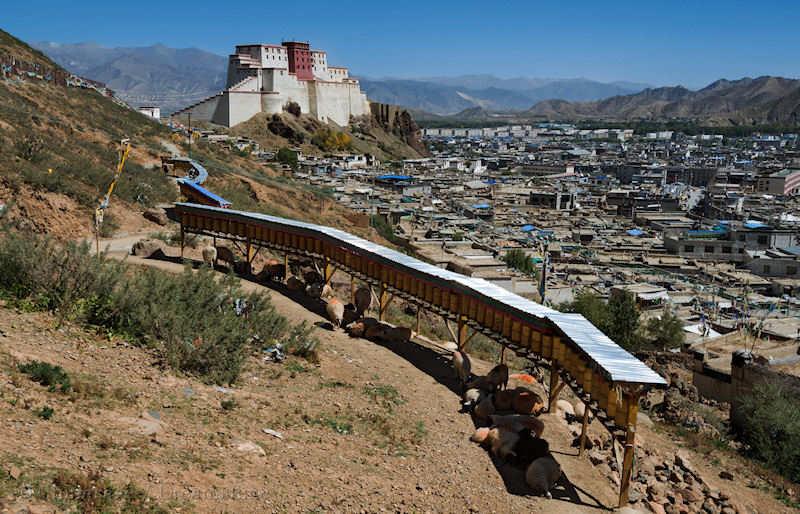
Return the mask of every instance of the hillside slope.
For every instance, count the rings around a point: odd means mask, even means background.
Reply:
[[[698,91],[691,91],[680,86],[649,89],[633,95],[617,96],[600,101],[588,102],[545,101],[535,105],[525,113],[531,116],[565,120],[574,119],[638,120],[675,119],[692,119],[719,125],[764,124],[768,123],[794,125],[800,122],[800,80],[765,76],[753,79],[747,78],[732,81],[719,80]]]
[[[340,127],[323,123],[311,116],[305,115],[296,116],[285,112],[281,114],[259,114],[231,129],[230,133],[251,138],[263,147],[276,149],[285,146],[296,146],[302,148],[305,153],[314,155],[328,153],[355,152],[372,155],[382,160],[417,158],[426,154],[427,150],[420,138],[419,129],[408,113],[404,123],[382,122],[373,115],[361,117],[352,121],[348,127]],[[351,145],[340,148],[328,148],[321,141],[323,134],[341,132],[350,137]]]
[[[0,76],[0,198],[7,206],[6,219],[19,228],[71,238],[88,235],[91,230],[92,213],[98,199],[108,186],[117,159],[116,150],[121,139],[130,138],[134,146],[131,157],[112,201],[108,229],[120,225],[127,228],[131,212],[175,197],[175,189],[160,171],[158,157],[163,150],[161,142],[170,136],[167,129],[133,110],[123,107],[92,89],[68,86],[56,79],[64,76],[64,71],[45,56],[7,33],[0,31],[0,60],[16,63]]]
[[[19,230],[50,234],[63,239],[84,238],[92,234],[94,208],[111,181],[118,143],[123,138],[131,138],[133,151],[115,191],[104,226],[109,237],[116,230],[130,233],[159,232],[166,229],[143,219],[142,213],[146,208],[178,198],[176,185],[161,172],[160,157],[171,152],[185,153],[188,149],[184,140],[162,125],[90,89],[67,87],[46,78],[65,71],[41,53],[5,32],[0,31],[0,59],[22,63],[12,72],[0,77],[0,203],[5,205],[3,220]],[[332,202],[324,193],[294,182],[260,163],[233,150],[217,146],[194,149],[196,157],[203,160],[211,175],[211,187],[222,187],[221,193],[231,193],[235,208],[264,210],[280,203],[280,215],[324,223],[321,212],[336,221],[327,223],[358,231],[364,220],[352,221],[346,209]],[[359,149],[380,154],[381,150],[416,155],[402,140],[377,128],[369,129],[379,136],[354,138]],[[20,72],[26,62],[41,78]],[[278,135],[274,141],[285,146],[290,142]],[[311,202],[322,206],[310,213],[307,208]],[[371,237],[376,235],[367,228],[362,235]],[[312,133],[307,131],[304,136],[310,141]],[[297,200],[281,202],[276,198]],[[258,195],[250,190],[258,187]]]
[[[90,43],[62,44],[42,42],[34,45],[56,62],[72,72],[103,82],[116,91],[119,97],[132,105],[159,105],[166,114],[214,94],[225,86],[227,59],[222,56],[194,48],[177,49],[159,45],[129,48],[109,48]]]
[[[0,505],[89,509],[76,486],[97,484],[121,492],[114,498],[138,513],[144,505],[182,512],[262,511],[291,512],[327,511],[348,512],[385,508],[405,512],[608,512],[617,498],[609,448],[579,458],[572,444],[579,423],[558,413],[542,414],[547,442],[565,473],[550,500],[530,495],[521,468],[494,458],[468,438],[475,429],[470,416],[458,412],[460,404],[447,352],[427,343],[376,343],[319,327],[313,330],[321,343],[317,366],[291,356],[283,363],[266,362],[260,355],[249,358],[243,375],[232,388],[214,387],[158,366],[150,352],[121,338],[105,336],[41,313],[26,313],[0,304],[0,396],[7,401],[0,402]],[[754,480],[749,488],[716,477],[721,468],[745,478],[749,470],[720,450],[706,455],[682,449],[683,461],[690,459],[711,490],[724,495],[733,512],[789,512]],[[244,291],[266,291],[281,316],[321,327],[320,307],[301,296],[245,282]],[[668,433],[642,423],[637,436],[642,463],[665,465],[679,450]],[[68,394],[48,390],[20,372],[18,366],[36,359],[63,367],[75,386]],[[129,258],[128,263],[180,273],[182,266],[170,262]],[[590,425],[590,439],[598,444],[608,443],[608,433],[596,421]],[[472,371],[484,374],[493,364],[474,358]],[[345,295],[350,283],[344,276],[334,286]],[[659,486],[664,493],[680,498],[664,479]],[[632,486],[641,499],[646,483],[638,479]],[[532,387],[542,396],[545,390],[536,383]]]

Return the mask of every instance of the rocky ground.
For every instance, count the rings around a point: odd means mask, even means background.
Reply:
[[[315,331],[321,342],[319,364],[291,358],[279,364],[254,355],[238,383],[229,388],[207,385],[164,369],[147,351],[114,336],[62,323],[47,314],[0,307],[0,512],[91,510],[100,500],[74,491],[94,488],[115,491],[118,509],[125,505],[138,512],[155,505],[174,512],[380,512],[583,512],[615,508],[619,480],[614,450],[606,431],[597,422],[590,425],[591,450],[579,458],[573,443],[580,426],[565,408],[543,416],[546,440],[565,473],[550,500],[529,495],[522,470],[492,458],[484,449],[468,440],[475,427],[469,415],[461,414],[448,353],[429,343],[378,344],[324,328],[319,306],[281,290],[246,282],[246,288],[267,291],[279,311],[292,320],[319,324]],[[698,452],[672,433],[642,417],[631,507],[646,512],[788,512],[738,458],[725,451]],[[49,391],[18,370],[18,364],[37,359],[62,366],[74,381],[71,392]],[[170,262],[130,258],[130,262],[177,271],[181,266]],[[485,373],[492,363],[478,361],[473,367]]]

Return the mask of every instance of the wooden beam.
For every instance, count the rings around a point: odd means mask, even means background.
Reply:
[[[284,254],[284,282],[288,279],[290,275],[289,256],[288,252],[287,252],[285,253]]]
[[[245,257],[248,264],[252,263],[252,260],[254,256],[253,253],[253,248],[251,244],[251,241],[249,237],[247,237],[246,242],[245,249],[246,249],[245,253]]]
[[[551,366],[550,373],[550,384],[548,392],[548,403],[547,412],[553,412],[553,407],[557,396],[560,391],[561,387],[563,387],[563,383],[559,381],[558,364],[553,362]]]
[[[625,442],[622,470],[620,479],[619,508],[623,507],[627,505],[629,500],[629,495],[630,481],[633,465],[635,446],[636,425],[638,412],[638,405],[639,393],[635,394],[629,394],[628,402]]]
[[[457,344],[458,344],[458,338],[453,330],[450,325],[449,321],[446,317],[442,316],[444,320],[445,324],[446,327],[453,341]]]
[[[468,336],[464,342],[464,346],[469,343],[474,336],[479,332],[475,330],[473,330],[469,336]]]
[[[236,247],[243,256],[247,257],[247,250],[240,247],[236,240],[231,239],[231,241],[235,247]],[[250,243],[247,243],[246,241],[246,245]]]
[[[587,435],[588,423],[590,410],[588,405],[584,402],[584,413],[582,423],[582,428],[580,437],[579,454],[577,455],[581,456],[585,450]]]
[[[212,236],[212,244],[215,249],[215,258],[213,264],[214,268],[216,268],[218,264],[218,258],[216,250],[217,246],[216,240],[216,236]]]
[[[466,323],[467,319],[465,316],[459,316],[458,323],[458,327],[457,342],[459,350],[463,350],[465,346],[469,339],[467,337],[467,330],[468,328]]]
[[[389,293],[385,283],[381,282],[381,286],[379,302],[379,320],[382,321],[384,320],[385,313],[394,297],[395,296]]]
[[[181,222],[180,231],[180,256],[182,260],[184,257],[185,237],[185,233],[184,226]]]
[[[355,277],[355,276],[351,274],[350,277],[350,289],[351,303],[355,305],[356,286]]]
[[[379,296],[375,293],[371,284],[369,284],[369,288],[371,295],[373,301],[374,299],[374,304],[371,300],[371,304],[380,306],[380,300]]]
[[[260,251],[262,247],[258,246],[259,247],[255,247],[255,251],[252,254],[252,256],[248,261],[249,264],[253,264],[252,263]]]
[[[325,257],[324,263],[324,281],[325,285],[329,285],[331,280],[337,269],[336,267],[332,265],[328,257]]]

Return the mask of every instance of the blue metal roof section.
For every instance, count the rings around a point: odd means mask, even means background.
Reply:
[[[766,224],[762,222],[755,220],[746,220],[743,224],[744,227],[748,229],[762,229],[769,228],[769,225]]]
[[[178,183],[186,186],[202,196],[212,201],[216,204],[220,206],[232,206],[231,202],[228,201],[216,194],[204,188],[198,184],[189,180],[185,179],[177,179]]]
[[[192,209],[204,210],[232,216],[315,232],[336,242],[356,248],[381,259],[389,261],[400,267],[444,281],[467,293],[501,304],[515,314],[543,321],[562,334],[600,368],[606,372],[612,381],[662,386],[666,385],[666,381],[640,360],[615,343],[581,315],[560,312],[517,295],[495,284],[480,278],[469,277],[441,268],[335,228],[250,212],[232,210],[187,203],[177,203]]]
[[[408,175],[386,174],[384,175],[380,175],[376,177],[377,180],[390,181],[408,181],[412,179],[412,176]]]

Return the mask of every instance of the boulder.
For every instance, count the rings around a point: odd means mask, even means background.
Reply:
[[[726,470],[723,470],[719,472],[719,476],[721,479],[728,480],[734,480],[734,476],[731,472]]]
[[[248,453],[252,453],[261,456],[266,456],[265,450],[260,446],[250,441],[242,441],[236,445],[236,450],[242,452]]]
[[[579,400],[575,402],[573,410],[575,416],[578,420],[582,421],[586,407],[585,403]],[[589,422],[591,422],[593,417],[591,411],[589,413]]]
[[[595,450],[588,452],[588,457],[591,463],[596,466],[606,461],[602,453],[596,450]]]
[[[572,405],[569,401],[562,399],[556,401],[555,408],[556,412],[562,417],[568,419],[575,416],[575,411]]]
[[[653,428],[653,423],[649,416],[648,416],[640,411],[639,411],[637,415],[637,425],[640,426],[644,426],[649,428]]]
[[[680,490],[679,493],[682,497],[685,503],[690,504],[703,502],[704,496],[696,490],[687,487]]]
[[[151,239],[142,239],[134,244],[132,248],[132,255],[143,258],[150,258],[160,251],[163,255],[165,245],[162,241]]]
[[[169,220],[166,213],[164,209],[158,208],[153,208],[144,210],[143,215],[144,218],[157,224],[163,226],[168,224]]]

